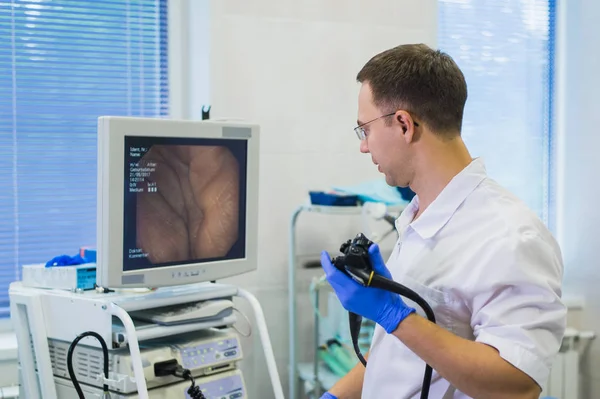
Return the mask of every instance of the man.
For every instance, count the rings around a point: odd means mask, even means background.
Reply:
[[[428,302],[436,316],[436,324],[429,322],[416,304],[393,293],[360,285],[332,266],[329,254],[323,252],[321,261],[329,282],[346,310],[378,322],[365,368],[360,363],[321,398],[354,399],[419,398],[426,364],[434,369],[429,398],[518,398],[537,399],[562,340],[566,322],[566,309],[560,298],[563,267],[559,247],[545,226],[520,200],[487,176],[482,159],[473,159],[461,138],[462,117],[467,94],[464,75],[448,55],[423,45],[403,45],[376,55],[359,71],[358,133],[361,151],[370,155],[390,186],[409,187],[417,194],[395,223],[400,235],[386,266],[375,243],[368,251],[375,271],[413,289]]]

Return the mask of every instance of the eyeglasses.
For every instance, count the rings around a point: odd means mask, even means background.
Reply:
[[[387,117],[394,115],[396,111],[391,113],[383,115],[364,123],[354,128],[354,130],[360,141],[366,139],[367,134],[366,133],[364,127],[365,126],[377,120],[382,118]],[[417,128],[419,125],[416,121],[412,121]]]

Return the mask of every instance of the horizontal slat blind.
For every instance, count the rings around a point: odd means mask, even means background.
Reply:
[[[463,136],[472,151],[472,155],[483,157],[489,173],[521,198],[543,219],[548,223],[550,152],[552,125],[552,87],[554,51],[555,0],[439,0],[439,26],[438,41],[440,49],[452,55],[463,71],[467,80],[469,95],[464,117]]]
[[[96,244],[96,139],[97,117],[103,115],[145,116],[150,117],[168,115],[167,62],[167,17],[166,0],[79,1],[71,0],[28,0],[0,2],[0,302],[0,318],[9,316],[8,285],[19,277],[22,264],[42,263],[59,254],[74,255],[80,246]]]

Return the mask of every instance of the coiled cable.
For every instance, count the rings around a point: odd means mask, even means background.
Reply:
[[[109,376],[109,365],[108,348],[106,342],[98,333],[91,331],[87,331],[76,337],[69,347],[67,355],[67,364],[69,376],[73,383],[75,389],[78,395],[79,399],[85,399],[83,392],[77,379],[75,373],[73,366],[73,356],[75,348],[82,339],[89,336],[96,338],[100,343],[102,347],[103,357],[103,369],[105,380],[103,387],[103,398],[109,398],[108,386],[106,382]]]

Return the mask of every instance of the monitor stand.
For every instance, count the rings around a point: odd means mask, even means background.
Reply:
[[[87,331],[93,331],[100,335],[110,348],[127,344],[133,361],[133,369],[140,399],[149,399],[139,347],[139,342],[158,337],[165,337],[208,328],[231,325],[237,321],[234,314],[219,320],[168,326],[136,326],[128,312],[156,307],[184,304],[197,301],[236,296],[246,299],[252,307],[265,356],[267,367],[276,399],[284,399],[283,392],[263,311],[257,299],[248,291],[232,285],[205,283],[154,289],[115,290],[105,293],[92,290],[81,293],[67,291],[24,287],[20,281],[10,285],[11,316],[14,322],[17,338],[24,396],[30,399],[57,399],[56,389],[47,339],[53,339],[71,342],[80,334]],[[86,340],[86,345],[100,347],[98,340]]]

